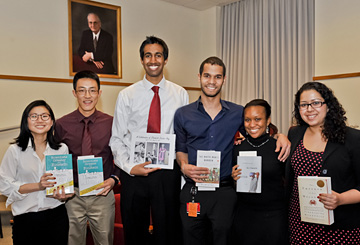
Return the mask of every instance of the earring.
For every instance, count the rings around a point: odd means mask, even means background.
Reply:
[[[267,126],[266,131],[266,133],[269,133],[269,126]]]

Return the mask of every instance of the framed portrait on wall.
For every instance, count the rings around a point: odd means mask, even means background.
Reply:
[[[70,76],[75,75],[77,71],[86,70],[90,70],[96,72],[100,77],[115,78],[122,78],[121,39],[121,7],[92,1],[78,0],[68,0],[69,35],[69,54]]]

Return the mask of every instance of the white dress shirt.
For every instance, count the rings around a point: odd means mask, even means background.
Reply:
[[[146,133],[150,106],[154,95],[152,88],[155,85],[150,82],[144,77],[144,79],[124,89],[119,93],[116,104],[112,129],[112,135],[110,141],[110,146],[114,156],[115,164],[120,168],[129,174],[133,166],[129,164],[131,145],[131,133],[138,132]],[[159,94],[161,106],[161,134],[170,134],[174,133],[173,126],[174,113],[178,108],[187,104],[189,99],[188,94],[185,89],[178,85],[166,80],[163,78],[160,83],[155,86],[159,86]]]
[[[12,212],[14,216],[30,212],[36,212],[54,208],[64,203],[56,199],[50,197],[46,197],[46,192],[45,190],[22,194],[18,192],[21,185],[31,183],[38,183],[41,177],[45,172],[45,158],[41,161],[31,145],[31,141],[29,140],[28,146],[25,151],[22,151],[20,147],[15,144],[10,145],[3,158],[0,168],[0,193],[8,197],[6,202],[6,206],[12,204]],[[61,147],[57,150],[53,149],[47,144],[44,155],[49,155],[68,154],[68,148],[65,144],[61,144]]]
[[[93,41],[96,37],[98,43],[99,39],[99,37],[101,30],[101,28],[97,34],[96,34],[93,32],[92,31],[93,37]],[[91,54],[91,59],[94,60],[94,55],[92,51]]]

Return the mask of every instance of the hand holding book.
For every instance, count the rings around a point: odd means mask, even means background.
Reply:
[[[98,190],[102,189],[98,194],[97,192],[96,196],[100,196],[101,195],[106,196],[109,192],[110,191],[113,189],[115,182],[115,180],[111,178],[106,179],[103,183],[103,184],[96,188],[96,190]]]
[[[240,179],[242,171],[243,170],[239,168],[239,165],[235,165],[234,167],[233,165],[232,171],[232,175],[231,175],[232,177],[235,181],[239,179]]]
[[[54,182],[56,178],[54,177],[52,173],[44,173],[41,177],[39,183],[39,188],[40,190],[44,190],[48,187],[52,187],[57,183],[55,182]],[[53,180],[54,181],[49,181],[49,180]]]
[[[339,206],[340,204],[340,196],[338,192],[332,191],[333,192],[326,194],[328,193],[323,193],[319,194],[319,197],[318,197],[321,203],[323,203],[325,208],[329,210],[333,210]]]
[[[70,198],[74,196],[74,193],[72,193],[66,194],[65,192],[65,188],[63,185],[60,189],[59,187],[55,189],[54,188],[53,195],[49,197],[51,197],[58,200],[63,202]]]

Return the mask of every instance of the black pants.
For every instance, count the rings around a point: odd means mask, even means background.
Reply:
[[[208,245],[210,240],[215,245],[225,245],[229,243],[229,238],[234,214],[234,210],[237,198],[235,191],[231,186],[217,188],[216,191],[198,191],[195,197],[195,202],[200,203],[200,214],[196,217],[189,217],[186,210],[186,203],[191,202],[192,198],[190,191],[191,187],[195,184],[187,183],[183,188],[180,195],[180,212],[183,228],[183,237],[185,245],[191,245],[195,244],[197,245],[204,244]]]
[[[240,245],[274,245],[272,244],[280,245],[284,245],[289,244],[288,239],[287,211],[287,209],[285,208],[278,210],[258,210],[247,207],[239,206],[237,209],[234,221],[233,234],[233,244]]]
[[[43,245],[47,244],[62,245],[67,245],[68,240],[69,222],[66,210],[65,205],[61,205],[55,208],[37,212],[32,212],[19,215],[14,217],[13,231],[13,244],[16,245],[32,244]]]
[[[178,165],[175,162],[173,170],[159,170],[152,173],[145,177],[137,176],[133,177],[122,171],[120,176],[122,185],[121,200],[121,211],[124,228],[125,240],[126,245],[143,245],[150,244],[163,245],[181,244],[181,225],[179,213],[180,173]],[[149,235],[150,210],[151,210],[153,226],[153,235]]]

